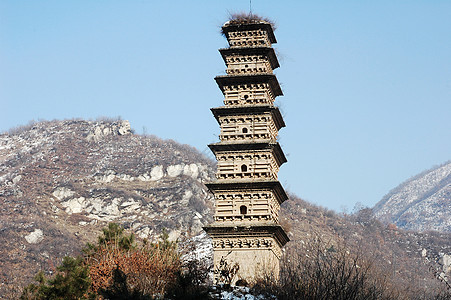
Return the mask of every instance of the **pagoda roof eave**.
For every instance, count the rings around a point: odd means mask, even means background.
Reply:
[[[252,142],[247,141],[242,143],[223,143],[223,142],[211,144],[207,145],[214,154],[222,152],[234,151],[234,152],[238,151],[261,150],[272,150],[274,154],[277,164],[278,162],[279,168],[283,164],[287,162],[287,160],[279,143]]]
[[[269,83],[273,92],[275,96],[283,96],[282,89],[281,91],[280,85],[275,75],[275,74],[264,73],[262,74],[236,75],[229,75],[215,76],[215,80],[223,93],[224,93],[224,86],[229,85],[239,84],[256,83]]]
[[[277,57],[273,48],[271,47],[235,47],[231,48],[225,48],[219,49],[219,51],[225,63],[227,64],[226,59],[227,56],[230,55],[234,53],[245,54],[265,54],[268,56],[271,66],[273,70],[279,67],[280,67]]]
[[[285,126],[284,120],[278,107],[264,105],[266,106],[236,106],[232,107],[224,106],[210,109],[219,124],[219,116],[231,116],[245,114],[261,114],[269,111],[272,115],[278,131]]]
[[[210,191],[226,191],[249,190],[259,190],[267,188],[273,190],[280,205],[289,198],[279,181],[271,180],[258,180],[260,181],[252,180],[242,180],[242,179],[238,181],[236,180],[225,180],[217,181],[205,184]]]

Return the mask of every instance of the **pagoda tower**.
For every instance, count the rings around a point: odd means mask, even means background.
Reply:
[[[279,109],[274,105],[275,97],[283,95],[277,79],[272,70],[280,67],[272,45],[276,41],[271,24],[258,18],[245,19],[233,19],[223,25],[222,30],[230,47],[219,50],[227,67],[226,75],[214,77],[224,96],[224,106],[210,109],[220,126],[220,142],[208,145],[217,159],[216,181],[207,184],[208,189],[214,194],[215,202],[214,222],[204,228],[212,239],[215,283],[224,283],[249,282],[257,275],[269,274],[278,277],[282,247],[290,240],[279,222],[280,205],[288,198],[277,177],[280,166],[287,161],[277,139],[278,131],[285,125]]]

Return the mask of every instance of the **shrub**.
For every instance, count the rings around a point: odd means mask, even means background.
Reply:
[[[94,299],[100,296],[110,299],[147,299],[162,298],[170,286],[175,286],[181,271],[181,263],[180,256],[177,250],[177,244],[168,240],[168,235],[164,233],[158,243],[149,243],[145,241],[138,243],[132,234],[126,235],[123,228],[117,224],[111,223],[103,231],[96,244],[88,244],[84,250],[84,256],[75,258],[71,257],[65,257],[56,275],[49,279],[44,276],[43,272],[39,272],[35,278],[38,284],[31,284],[24,289],[20,299]]]
[[[349,300],[356,299],[397,299],[398,295],[390,287],[384,275],[378,272],[371,262],[358,255],[352,254],[343,246],[326,243],[319,240],[301,248],[293,249],[282,259],[280,278],[278,282],[269,276],[258,280],[253,289],[260,294],[274,295],[279,299],[345,299]]]
[[[178,300],[195,300],[210,299],[208,280],[210,270],[210,266],[206,262],[195,259],[184,263],[181,269],[177,274],[176,281],[168,287],[165,297],[169,299]]]
[[[134,297],[150,298],[164,294],[168,286],[176,280],[177,273],[180,269],[180,257],[177,251],[176,243],[168,241],[168,234],[163,234],[161,240],[155,244],[145,242],[139,245],[134,244],[134,239],[132,235],[127,236],[123,234],[123,229],[116,224],[110,224],[108,228],[104,230],[104,235],[99,238],[98,246],[90,246],[86,253],[90,253],[86,258],[86,262],[89,266],[90,277],[92,280],[92,287],[93,292],[111,296],[119,291],[126,291]]]

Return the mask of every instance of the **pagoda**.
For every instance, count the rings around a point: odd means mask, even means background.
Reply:
[[[239,284],[252,281],[257,275],[270,275],[278,277],[282,248],[289,240],[286,233],[279,223],[279,215],[280,205],[288,198],[278,179],[278,172],[281,165],[286,162],[286,158],[277,140],[278,131],[285,125],[279,109],[274,105],[275,97],[283,95],[277,79],[272,71],[280,66],[272,46],[276,41],[271,23],[251,15],[246,18],[230,20],[223,25],[222,32],[227,39],[229,47],[219,50],[227,67],[226,75],[214,77],[224,96],[224,106],[210,109],[220,126],[220,141],[209,145],[217,160],[216,181],[207,184],[208,189],[213,193],[215,200],[214,222],[203,228],[212,239],[213,247],[214,279],[215,283]]]

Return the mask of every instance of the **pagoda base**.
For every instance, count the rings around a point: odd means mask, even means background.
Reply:
[[[213,224],[204,228],[213,240],[214,284],[227,284],[236,285],[237,283],[252,283],[257,279],[266,276],[271,276],[276,279],[279,277],[279,264],[282,253],[281,247],[289,240],[284,231],[279,225],[257,226],[237,227],[239,226],[229,227]]]

